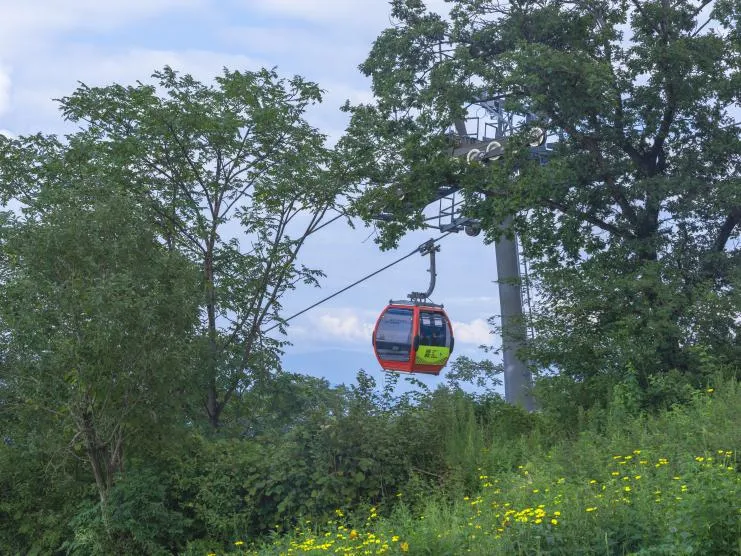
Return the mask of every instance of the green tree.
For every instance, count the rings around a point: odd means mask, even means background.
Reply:
[[[192,380],[192,347],[198,315],[198,274],[193,265],[177,252],[167,251],[158,239],[146,211],[126,192],[110,183],[101,184],[89,169],[49,155],[44,161],[37,160],[37,167],[54,165],[58,179],[75,178],[63,187],[44,187],[32,202],[24,207],[22,216],[4,212],[0,234],[3,286],[0,292],[0,333],[4,339],[0,352],[3,373],[0,384],[0,412],[2,433],[11,444],[27,455],[45,454],[55,466],[66,459],[81,461],[88,465],[98,491],[104,522],[107,526],[109,494],[128,457],[146,458],[159,452],[182,426],[183,385]]]
[[[153,75],[158,85],[90,87],[83,85],[61,101],[64,117],[83,124],[99,151],[101,171],[130,184],[131,191],[152,214],[165,245],[186,255],[202,269],[203,293],[201,332],[203,349],[201,373],[202,405],[212,427],[219,426],[229,400],[277,367],[282,342],[264,333],[269,327],[284,325],[279,316],[282,296],[299,283],[314,284],[322,272],[308,268],[299,262],[298,255],[308,236],[327,223],[339,189],[327,173],[331,161],[322,135],[303,119],[306,108],[322,99],[318,86],[297,77],[285,81],[273,71],[243,72],[226,70],[209,85],[167,67]],[[27,189],[34,187],[33,152],[15,156],[20,170],[15,177]]]
[[[460,186],[466,200],[466,214],[480,219],[490,241],[500,235],[503,221],[511,215],[537,279],[539,306],[533,318],[538,337],[530,344],[528,356],[542,368],[554,369],[584,385],[594,400],[594,387],[633,376],[649,403],[658,402],[661,381],[674,371],[686,376],[698,368],[701,353],[726,362],[738,361],[739,261],[738,237],[741,230],[741,142],[734,117],[741,89],[741,36],[737,28],[741,6],[734,1],[694,2],[638,1],[606,2],[453,0],[449,20],[428,12],[420,0],[393,0],[394,25],[379,36],[361,70],[373,79],[374,104],[345,107],[352,121],[339,147],[359,188],[356,210],[368,220],[382,210],[395,216],[394,222],[382,224],[384,246],[392,245],[404,231],[422,225],[421,208],[434,199],[440,185]],[[454,121],[466,118],[468,105],[500,94],[510,111],[535,117],[514,134],[497,164],[467,164],[450,156],[457,143],[449,131]],[[531,157],[527,145],[532,124],[548,129],[557,140],[546,166]]]

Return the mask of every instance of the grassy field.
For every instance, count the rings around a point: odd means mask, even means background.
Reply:
[[[582,431],[547,448],[543,433],[535,431],[514,440],[485,442],[486,431],[474,424],[458,440],[457,448],[471,455],[469,471],[476,481],[455,493],[426,492],[397,493],[397,502],[384,516],[377,507],[337,508],[334,518],[318,524],[305,520],[293,530],[276,534],[271,542],[235,538],[232,554],[407,554],[412,555],[503,554],[638,554],[642,555],[711,554],[741,554],[741,388],[732,380],[696,393],[692,402],[653,416],[623,414],[620,407],[612,407],[599,417],[586,420]]]

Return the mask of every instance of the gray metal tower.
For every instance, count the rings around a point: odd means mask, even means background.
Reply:
[[[521,267],[516,236],[510,231],[512,216],[501,223],[503,233],[495,244],[498,289],[501,313],[505,398],[509,403],[520,406],[530,411],[536,408],[531,392],[532,374],[518,353],[526,340],[527,330],[523,308]],[[522,123],[529,123],[534,117],[529,114],[520,116],[504,110],[504,97],[500,97],[479,101],[478,106],[484,110],[486,117],[482,127],[480,117],[471,118],[476,128],[473,132],[469,131],[468,121],[459,120],[454,123],[454,132],[459,138],[459,144],[453,155],[464,158],[469,162],[478,161],[484,163],[495,162],[503,153],[508,139]],[[440,200],[438,226],[441,231],[457,231],[462,228],[470,235],[477,235],[478,223],[468,218],[461,217],[459,208],[455,201],[455,189],[451,188]],[[531,154],[545,164],[550,151],[546,143],[546,131],[536,127],[532,132]]]

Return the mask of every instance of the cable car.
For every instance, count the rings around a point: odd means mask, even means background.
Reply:
[[[423,255],[430,254],[430,283],[427,292],[413,292],[408,295],[409,301],[390,301],[377,320],[373,333],[372,339],[375,355],[383,370],[438,375],[447,362],[453,350],[454,340],[451,324],[442,306],[432,303],[428,299],[434,289],[436,276],[435,267],[435,253],[440,248],[431,240],[419,247],[419,252]]]
[[[438,375],[447,362],[453,350],[454,339],[450,322],[442,306],[429,303],[424,304],[417,302],[391,301],[378,318],[373,334],[373,344],[376,357],[383,370]]]

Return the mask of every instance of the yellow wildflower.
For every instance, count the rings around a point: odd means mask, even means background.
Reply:
[[[352,529],[349,534],[349,538],[352,540],[356,539],[358,536],[358,532],[354,529]]]
[[[244,542],[240,540],[239,540],[234,543],[235,546],[240,546],[244,545]]]
[[[408,552],[409,550],[409,544],[406,542],[402,542],[400,545],[400,550],[404,553]]]

